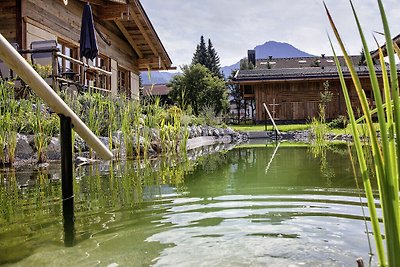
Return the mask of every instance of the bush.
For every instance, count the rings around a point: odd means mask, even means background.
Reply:
[[[347,127],[348,123],[347,117],[341,115],[337,118],[333,120],[329,123],[328,122],[328,127],[332,129],[343,129]]]

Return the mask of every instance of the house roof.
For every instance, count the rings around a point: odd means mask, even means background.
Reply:
[[[307,57],[285,58],[277,58],[257,59],[256,66],[259,68],[272,68],[270,69],[279,68],[279,69],[286,68],[307,68],[312,66],[316,64],[320,66],[335,66],[334,56],[324,56],[319,57],[313,56],[315,57]],[[361,58],[361,56],[350,56],[351,59],[354,65],[358,65]],[[345,66],[345,61],[343,56],[338,57],[340,65]]]
[[[252,83],[272,81],[279,81],[302,80],[310,80],[317,79],[315,80],[326,79],[337,79],[339,76],[336,67],[329,66],[322,68],[318,67],[298,68],[267,69],[261,68],[250,70],[242,70],[238,71],[235,77],[232,82],[235,83]],[[369,72],[367,66],[356,66],[356,71],[360,77],[369,77]],[[351,76],[348,67],[342,67],[343,74],[346,78]],[[381,67],[376,65],[375,70],[379,76],[381,74]]]
[[[379,56],[379,49],[377,49],[371,52],[371,57],[373,58],[377,58],[378,60]],[[400,34],[396,36],[392,39],[397,45],[399,45],[400,47]],[[381,46],[384,56],[388,55],[387,54],[386,48],[386,44],[385,44]]]
[[[168,95],[171,89],[165,84],[158,84],[154,85],[145,85],[143,88],[143,95],[146,96],[151,96],[149,95],[157,96],[161,96]]]
[[[98,13],[98,19],[109,20],[114,21],[116,25],[137,54],[138,58],[138,64],[139,70],[164,70],[173,69],[171,60],[159,37],[156,32],[139,0],[79,0],[85,2],[89,2],[96,6]]]

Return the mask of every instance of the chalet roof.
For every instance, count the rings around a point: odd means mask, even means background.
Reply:
[[[277,68],[281,69],[282,68],[307,68],[312,66],[316,64],[320,66],[336,66],[334,60],[334,56],[326,56],[320,57],[314,56],[312,57],[278,58],[257,59],[256,66],[259,68],[270,68],[272,69]],[[354,65],[358,65],[361,56],[350,56],[351,59]],[[341,66],[346,66],[345,61],[343,56],[338,57]]]
[[[375,58],[379,59],[379,50],[377,49],[371,52],[372,59],[373,58]],[[396,36],[392,39],[397,45],[399,45],[400,47],[400,34]],[[381,46],[384,56],[388,55],[387,54],[386,48],[386,44],[385,44]]]
[[[165,84],[158,84],[154,85],[145,85],[143,88],[143,94],[144,96],[148,96],[152,95],[155,96],[159,96],[168,95],[171,89]]]
[[[339,76],[336,67],[327,66],[323,68],[319,67],[297,68],[268,69],[260,68],[249,70],[240,70],[237,74],[233,80],[233,83],[250,82],[282,81],[297,80],[327,79],[337,79]],[[356,71],[360,77],[365,77],[369,76],[369,72],[367,66],[356,66]],[[350,77],[350,73],[347,67],[342,67],[343,75],[346,77]],[[375,70],[379,76],[381,74],[381,67],[376,65]]]
[[[139,70],[161,70],[173,69],[171,60],[144,9],[139,0],[80,0],[95,5],[98,10],[98,18],[105,20],[113,20],[121,32],[132,47],[138,56]]]

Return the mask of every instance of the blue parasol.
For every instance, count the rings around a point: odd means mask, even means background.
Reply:
[[[82,17],[82,21],[80,39],[80,58],[84,57],[87,59],[93,60],[98,54],[98,49],[93,19],[92,11],[91,7],[89,3],[87,3],[84,8]]]

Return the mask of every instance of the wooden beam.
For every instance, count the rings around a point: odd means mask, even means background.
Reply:
[[[99,7],[98,18],[102,20],[112,20],[121,19],[125,16],[129,16],[129,5],[123,4],[107,4],[107,5]]]
[[[171,61],[168,54],[160,40],[151,22],[148,18],[146,13],[141,4],[139,0],[130,0],[131,5],[133,4],[136,8],[139,13],[139,17],[140,16],[143,18],[144,22],[148,29],[148,34],[150,34],[154,39],[155,43],[160,50],[158,51],[161,53],[161,57],[163,60],[164,66],[165,66],[167,70],[169,68],[167,66],[171,67],[172,62]]]
[[[154,57],[152,58],[144,58],[138,59],[138,64],[141,65],[152,65],[157,64],[158,66],[159,62],[158,58],[154,58]]]
[[[128,1],[126,0],[79,0],[82,2],[88,2],[92,4],[97,5],[104,6],[110,3],[111,1],[111,3],[124,4],[128,4]]]
[[[108,1],[121,4],[126,4],[129,2],[126,0],[108,0]]]
[[[114,20],[115,23],[122,33],[127,40],[130,44],[137,54],[139,58],[143,58],[143,54],[139,48],[135,43],[129,33],[124,26],[122,22],[118,20]]]
[[[137,12],[132,12],[131,16],[130,16],[134,21],[137,26],[145,39],[152,51],[154,55],[158,57],[160,56],[157,50],[151,40],[143,26],[140,21],[136,13]],[[166,70],[167,68],[164,62],[161,59],[161,64]]]
[[[92,4],[97,5],[103,6],[107,4],[107,1],[103,0],[79,0],[82,2],[88,2]]]

